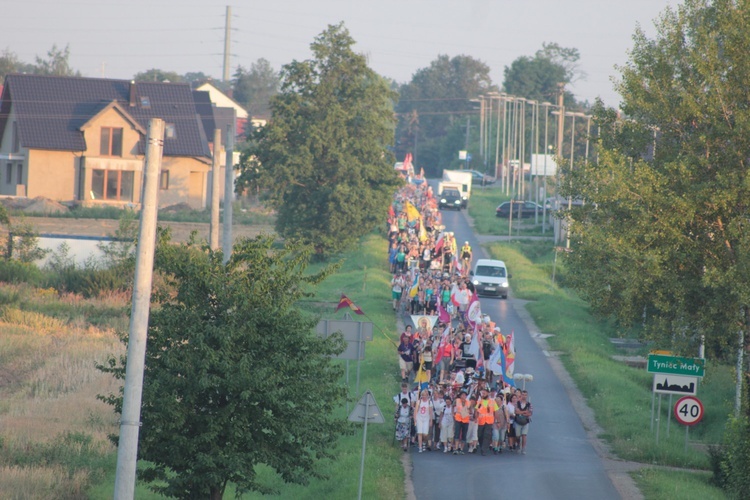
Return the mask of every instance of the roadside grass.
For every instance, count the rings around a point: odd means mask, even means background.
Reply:
[[[631,474],[646,499],[653,500],[672,500],[676,498],[683,500],[722,500],[727,498],[722,490],[709,484],[711,477],[709,473],[684,472],[680,471],[645,468]]]
[[[515,297],[531,301],[525,306],[542,332],[555,334],[547,340],[552,350],[557,353],[595,413],[597,421],[604,430],[604,438],[618,457],[636,462],[699,469],[710,469],[706,446],[720,442],[733,401],[732,367],[713,362],[698,390],[706,410],[703,421],[689,430],[689,448],[685,451],[685,428],[673,418],[668,396],[663,396],[660,420],[660,439],[658,445],[651,427],[652,375],[641,369],[631,367],[612,359],[613,355],[624,354],[608,340],[618,335],[613,323],[592,317],[587,305],[572,292],[552,283],[550,263],[554,261],[554,252],[549,242],[528,242],[494,243],[488,246],[489,255],[505,260],[512,275],[511,286]],[[651,477],[666,481],[661,475],[643,475],[641,480],[648,484]],[[675,488],[681,480],[674,475]],[[667,435],[667,419],[671,429]]]
[[[488,187],[480,190],[472,190],[471,197],[468,208],[469,214],[473,219],[475,231],[480,234],[504,236],[552,236],[552,227],[548,224],[543,233],[542,226],[542,213],[539,214],[539,223],[535,224],[534,218],[522,219],[520,225],[515,217],[510,225],[507,218],[498,218],[495,211],[498,205],[510,199],[500,187]],[[547,220],[549,220],[551,214],[547,211]]]

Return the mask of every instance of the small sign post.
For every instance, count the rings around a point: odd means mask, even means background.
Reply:
[[[685,435],[685,451],[687,451],[688,447],[689,428],[702,420],[704,412],[704,408],[701,402],[697,397],[691,396],[686,396],[679,399],[674,406],[674,415],[678,422],[684,425],[686,430]]]
[[[359,484],[358,499],[362,499],[363,480],[367,430],[367,425],[370,420],[374,423],[378,423],[383,424],[385,421],[371,391],[368,389],[358,403],[349,416],[348,420],[354,422],[364,422],[362,450],[361,459]]]

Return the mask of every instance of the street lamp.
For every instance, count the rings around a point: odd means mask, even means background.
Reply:
[[[526,390],[526,383],[527,381],[531,382],[535,379],[534,378],[532,374],[522,374],[518,373],[513,376],[514,380],[519,381],[523,381],[522,390]]]

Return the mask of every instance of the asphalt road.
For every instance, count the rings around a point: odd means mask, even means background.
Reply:
[[[530,336],[524,323],[513,307],[512,289],[513,281],[511,277],[511,297],[507,300],[481,297],[482,311],[500,325],[504,334],[512,331],[516,337],[516,361],[515,373],[532,374],[535,379],[525,385],[535,410],[529,433],[526,455],[506,452],[500,455],[482,456],[478,454],[457,456],[440,452],[412,453],[414,491],[417,499],[474,499],[613,499],[621,498],[605,470],[604,464],[589,441],[580,419],[564,387],[555,375],[545,354]],[[446,229],[455,233],[459,248],[468,239],[474,251],[474,260],[487,257],[462,213],[443,210],[443,219]]]

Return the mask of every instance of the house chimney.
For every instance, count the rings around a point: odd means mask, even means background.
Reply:
[[[134,80],[131,80],[130,84],[129,99],[129,106],[131,107],[135,107],[136,105],[136,96],[135,89],[136,91],[135,85],[136,85]]]

